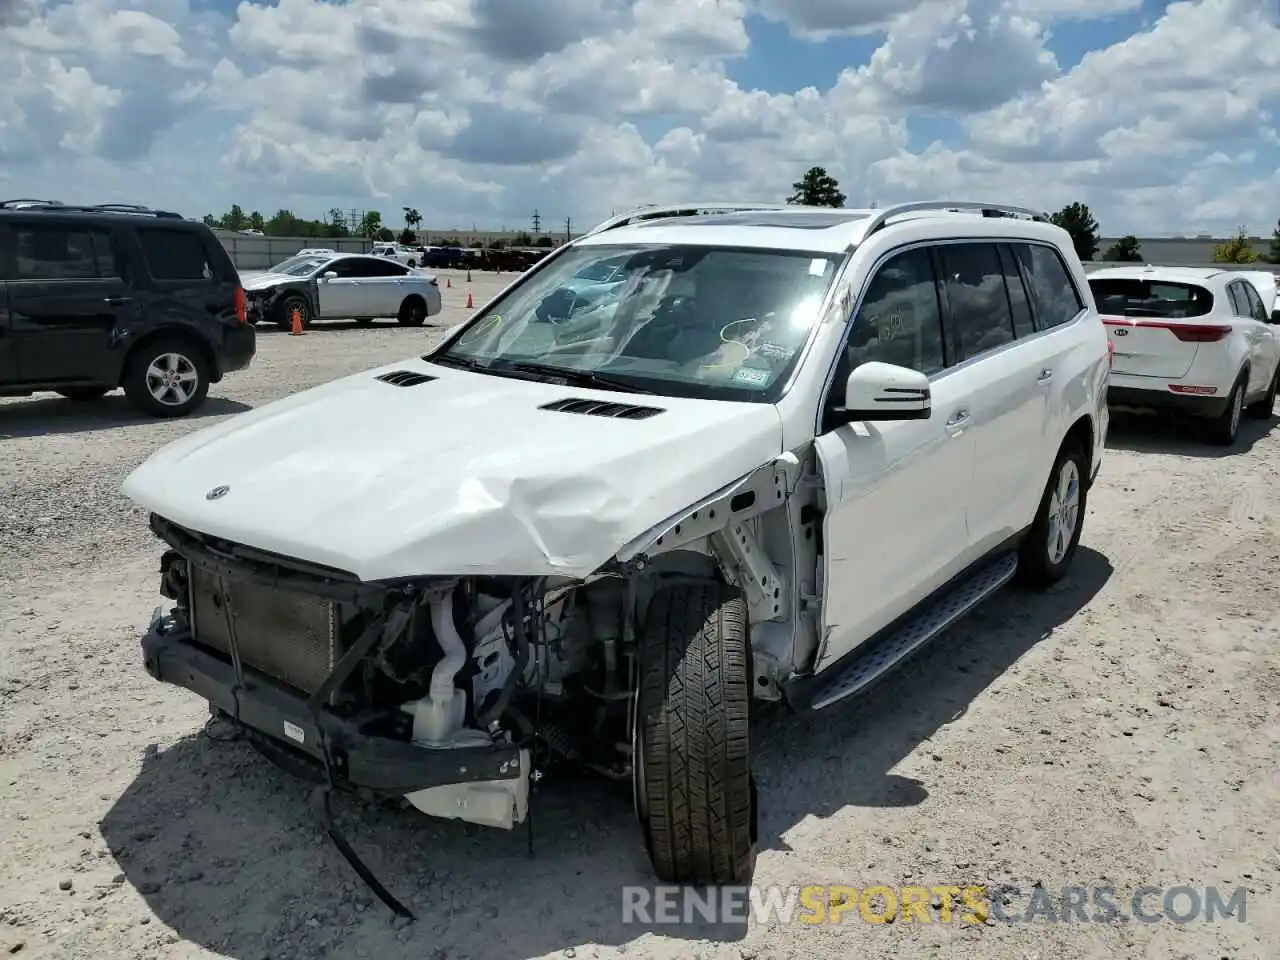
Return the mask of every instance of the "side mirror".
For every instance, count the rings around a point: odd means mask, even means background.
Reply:
[[[327,271],[322,274],[322,279],[328,280],[337,278],[338,275],[336,271]]]
[[[860,365],[849,374],[845,386],[844,407],[835,412],[843,423],[863,422],[880,422],[929,419],[931,415],[931,392],[928,376],[915,370],[887,363],[872,361]]]

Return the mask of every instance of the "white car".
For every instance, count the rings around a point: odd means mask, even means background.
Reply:
[[[667,882],[744,883],[753,871],[756,806],[748,722],[752,700],[784,701],[797,710],[823,709],[858,694],[1012,579],[1043,588],[1070,570],[1107,435],[1108,342],[1068,234],[1027,210],[945,202],[864,210],[700,203],[613,219],[547,256],[459,327],[432,353],[331,382],[191,434],[156,453],[126,479],[122,492],[151,513],[151,530],[169,545],[161,564],[169,611],[158,608],[141,644],[150,674],[199,694],[269,755],[307,764],[339,785],[404,796],[424,813],[509,828],[527,817],[530,776],[569,762],[630,782],[655,872]],[[570,281],[623,256],[625,281],[579,307]]]
[[[375,245],[372,250],[372,256],[388,258],[411,268],[417,267],[422,259],[422,253],[414,248],[401,246],[397,244],[380,244]]]
[[[354,254],[321,254],[297,255],[261,273],[242,275],[250,323],[274,322],[283,329],[291,329],[295,320],[305,329],[316,319],[353,319],[363,325],[377,318],[395,317],[401,325],[421,326],[427,318],[441,313],[442,300],[437,278],[383,258]]]
[[[1108,393],[1113,406],[1182,411],[1208,420],[1209,439],[1227,447],[1236,441],[1243,413],[1265,419],[1271,415],[1280,378],[1280,330],[1253,283],[1235,272],[1216,269],[1134,265],[1093,271],[1088,281],[1114,348],[1114,364]]]

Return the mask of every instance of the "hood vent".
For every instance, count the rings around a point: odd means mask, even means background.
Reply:
[[[546,404],[539,408],[543,410],[622,419],[635,420],[648,419],[665,411],[659,408],[641,406],[619,403],[606,402],[581,398],[570,398]]]
[[[436,377],[409,370],[397,370],[379,376],[374,379],[399,387],[408,387],[434,381]]]

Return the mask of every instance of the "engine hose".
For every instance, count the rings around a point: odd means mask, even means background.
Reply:
[[[482,727],[487,728],[506,712],[518,683],[528,662],[529,647],[524,614],[524,592],[518,588],[513,592],[511,607],[515,644],[514,665],[507,677],[497,699],[482,715],[477,715],[477,720]]]

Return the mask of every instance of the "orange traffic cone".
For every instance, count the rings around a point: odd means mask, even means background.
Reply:
[[[304,335],[304,331],[302,323],[302,308],[295,304],[290,312],[291,328],[290,335],[295,336]]]
[[[470,290],[468,290],[466,304],[466,309],[473,309],[474,305],[473,298]]]

